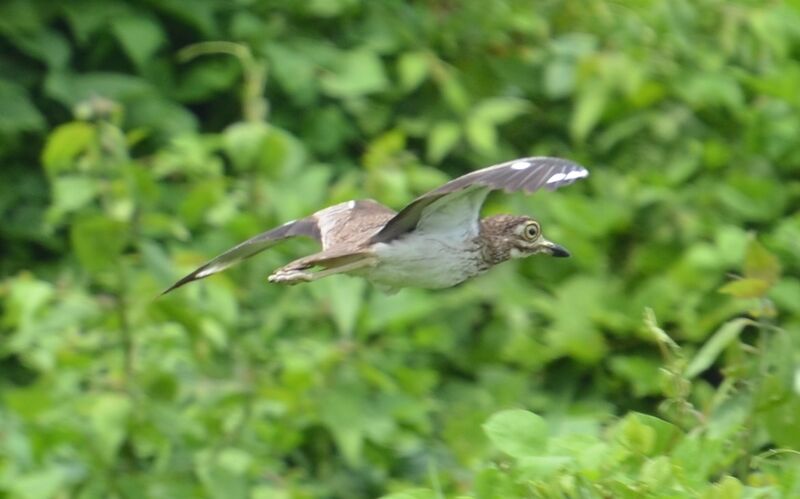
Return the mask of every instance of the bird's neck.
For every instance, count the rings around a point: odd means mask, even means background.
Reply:
[[[511,246],[508,242],[502,231],[502,227],[499,227],[493,216],[480,220],[480,233],[479,237],[481,248],[481,252],[486,263],[491,266],[507,261],[511,258]]]

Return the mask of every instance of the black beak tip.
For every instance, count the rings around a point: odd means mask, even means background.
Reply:
[[[555,243],[551,249],[550,255],[554,257],[559,257],[563,258],[571,256],[570,252],[562,246]]]

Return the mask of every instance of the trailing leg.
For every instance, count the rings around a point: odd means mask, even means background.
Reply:
[[[345,273],[375,265],[376,261],[375,257],[368,253],[360,252],[355,253],[349,252],[345,253],[334,251],[324,251],[294,261],[278,269],[269,276],[269,282],[292,285],[304,282],[309,282],[336,274]],[[320,267],[324,270],[311,270],[315,267]]]

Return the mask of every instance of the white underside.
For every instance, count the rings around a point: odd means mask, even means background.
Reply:
[[[484,271],[486,267],[482,262],[479,248],[471,237],[468,242],[464,240],[465,233],[439,233],[432,235],[418,232],[394,241],[389,244],[380,243],[373,247],[379,263],[373,267],[357,272],[374,283],[384,288],[417,287],[435,289],[451,287]]]

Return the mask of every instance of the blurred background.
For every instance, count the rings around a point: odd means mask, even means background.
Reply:
[[[800,2],[790,1],[657,0],[605,1],[309,0],[84,1],[3,0],[0,11],[0,498],[329,498],[700,497],[800,497],[800,145]],[[589,167],[590,178],[555,193],[492,196],[485,211],[535,215],[549,237],[571,249],[573,259],[534,258],[504,264],[479,279],[446,291],[405,290],[389,297],[345,275],[287,289],[265,282],[271,270],[316,248],[310,241],[289,241],[230,271],[157,298],[162,289],[216,254],[257,233],[339,201],[370,196],[398,209],[415,196],[465,172],[526,155],[562,156]]]

